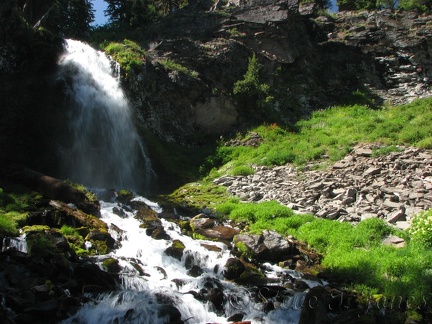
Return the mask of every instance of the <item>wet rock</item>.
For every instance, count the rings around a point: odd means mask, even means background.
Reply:
[[[133,192],[126,190],[121,190],[117,192],[117,195],[115,199],[116,202],[127,204],[131,202],[131,201],[135,196]]]
[[[102,263],[103,267],[108,271],[106,272],[117,274],[121,271],[121,267],[118,260],[113,258],[106,258]]]
[[[219,225],[212,228],[206,229],[200,229],[195,232],[207,238],[212,239],[216,239],[220,241],[225,243],[226,242],[232,241],[233,237],[237,234],[239,233],[239,231],[233,228],[227,226],[223,226]]]
[[[221,248],[215,245],[202,243],[201,246],[202,246],[208,250],[211,251],[217,252],[221,252],[222,250]]]
[[[211,228],[215,226],[215,220],[206,217],[205,214],[200,214],[191,219],[190,223],[190,227],[191,227],[193,231],[197,231],[203,229]]]
[[[179,260],[179,262],[182,258],[185,247],[185,245],[179,240],[175,240],[171,243],[173,244],[165,250],[165,254],[166,254]]]
[[[146,234],[157,240],[169,240],[170,238],[166,232],[163,226],[161,219],[157,216],[158,214],[148,206],[146,204],[139,202],[134,206],[139,208],[134,216],[141,222],[140,228],[146,228]]]
[[[249,256],[260,261],[269,261],[276,262],[286,260],[289,255],[292,255],[292,250],[293,246],[281,235],[274,231],[264,230],[261,235],[247,234],[239,234],[234,237],[234,242],[236,245],[240,244],[246,246],[249,250]]]
[[[115,240],[112,237],[107,231],[105,231],[95,230],[97,229],[93,230],[86,236],[85,240],[98,241],[105,242],[107,246],[107,247],[112,248],[114,247]]]
[[[193,265],[191,269],[189,270],[188,270],[187,274],[191,276],[197,278],[195,277],[199,277],[202,273],[203,275],[203,270],[198,266],[197,265]]]
[[[207,299],[215,306],[216,310],[221,311],[223,310],[224,295],[222,289],[218,288],[211,288],[207,295]]]
[[[327,309],[328,304],[329,306],[329,294],[323,286],[318,286],[311,289],[306,295],[305,299],[303,303],[300,317],[299,324],[305,324],[326,322],[328,318]]]
[[[182,315],[181,313],[175,306],[171,305],[162,305],[159,309],[159,316],[160,318],[164,318],[168,317],[168,319],[167,323],[183,323],[182,319]]]
[[[126,218],[127,216],[126,211],[125,213],[124,209],[117,207],[113,207],[112,212],[116,215],[122,218]]]
[[[116,284],[117,276],[104,271],[100,269],[97,265],[91,263],[77,264],[73,269],[74,278],[76,279],[78,284],[77,289],[81,289],[82,292],[99,292],[112,291],[116,289]]]
[[[240,275],[244,272],[246,268],[242,262],[239,259],[235,258],[229,258],[226,263],[224,267],[223,274],[224,277],[229,280],[234,280],[240,277]]]

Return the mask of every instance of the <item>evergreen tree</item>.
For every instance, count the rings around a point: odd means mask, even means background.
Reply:
[[[377,8],[377,0],[337,0],[337,4],[339,8],[340,11],[351,10],[376,10]]]
[[[93,5],[90,0],[27,0],[22,5],[22,11],[25,18],[29,24],[35,28],[38,27],[44,27],[54,34],[69,38],[83,38],[87,36],[91,29],[90,25],[94,19],[94,14]]]
[[[432,0],[400,0],[399,3],[399,8],[402,9],[409,10],[416,9],[422,11],[420,12],[432,13]]]
[[[154,3],[149,0],[106,0],[108,5],[106,11],[105,9],[105,14],[109,16],[109,21],[111,25],[117,28],[126,29],[133,29],[144,26],[150,22],[154,21],[157,17],[157,12]]]

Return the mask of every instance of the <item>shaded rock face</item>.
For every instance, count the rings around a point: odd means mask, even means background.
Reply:
[[[413,215],[432,207],[432,197],[431,193],[432,185],[432,157],[429,151],[414,148],[400,147],[398,152],[394,152],[384,156],[372,157],[372,147],[357,147],[343,159],[335,163],[326,171],[317,171],[307,170],[300,172],[289,166],[282,166],[273,168],[257,167],[255,175],[233,177],[227,176],[214,180],[216,184],[227,186],[229,192],[247,201],[258,201],[275,200],[299,212],[306,213],[311,213],[319,217],[344,221],[356,222],[373,217],[381,218],[402,228],[406,227],[408,222]]]
[[[295,1],[251,1],[237,3],[235,8],[223,15],[206,8],[209,12],[181,11],[148,28],[144,36],[147,42],[148,58],[143,68],[132,73],[123,81],[130,99],[136,110],[141,125],[166,140],[181,143],[191,142],[198,134],[201,141],[203,134],[224,134],[249,121],[254,112],[248,107],[241,107],[231,97],[235,82],[243,79],[248,65],[248,59],[255,53],[261,66],[260,81],[271,86],[275,100],[269,112],[282,117],[283,121],[292,122],[307,115],[312,111],[344,102],[357,90],[367,93],[370,98],[365,104],[379,105],[385,102],[400,104],[431,95],[429,84],[432,72],[430,58],[432,33],[428,25],[432,19],[430,16],[421,16],[413,12],[342,12],[333,16],[315,16],[315,9],[305,10]],[[159,63],[166,59],[173,60],[189,70],[197,73],[193,76],[176,71],[167,70]]]

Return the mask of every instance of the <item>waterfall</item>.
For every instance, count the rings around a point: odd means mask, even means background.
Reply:
[[[65,40],[65,54],[60,58],[58,79],[66,89],[66,98],[64,106],[66,113],[66,132],[67,142],[61,149],[61,170],[62,176],[90,187],[125,189],[140,191],[148,189],[152,174],[151,164],[132,119],[132,115],[129,105],[121,88],[119,80],[119,65],[103,53],[82,42],[73,40]]]

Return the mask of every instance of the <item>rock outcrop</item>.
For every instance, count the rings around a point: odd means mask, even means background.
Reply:
[[[432,33],[430,26],[432,17],[414,12],[393,12],[389,11],[369,12],[342,12],[318,17],[314,8],[301,7],[297,1],[250,1],[214,12],[212,7],[179,11],[147,29],[143,37],[148,56],[142,69],[134,71],[124,81],[130,99],[136,110],[142,126],[166,140],[184,144],[203,141],[203,134],[221,134],[229,132],[257,117],[267,121],[274,118],[284,122],[294,122],[316,109],[321,109],[338,104],[355,102],[359,93],[366,95],[362,105],[379,106],[385,102],[391,104],[403,104],[418,98],[430,96],[430,78],[432,73],[430,60]],[[261,66],[260,81],[271,86],[272,102],[267,112],[255,111],[253,107],[242,107],[232,96],[235,82],[243,79],[248,66],[248,59],[256,55]],[[187,69],[190,73],[166,69],[162,63],[167,60],[175,62]],[[177,28],[172,28],[174,20]]]
[[[258,201],[275,200],[301,213],[311,213],[317,216],[342,221],[357,222],[368,218],[375,217],[386,219],[389,223],[396,224],[402,228],[406,228],[411,217],[423,210],[432,209],[432,156],[429,151],[420,149],[405,147],[398,147],[398,151],[385,155],[376,157],[372,156],[372,146],[356,146],[352,152],[343,159],[333,164],[326,170],[298,170],[288,165],[271,168],[265,167],[256,167],[255,174],[247,176],[226,176],[216,179],[214,183],[226,186],[230,193],[246,201]]]

